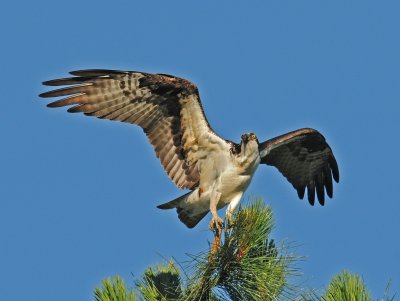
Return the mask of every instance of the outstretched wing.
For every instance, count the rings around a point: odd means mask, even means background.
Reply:
[[[39,94],[43,97],[65,97],[49,104],[48,107],[59,107],[75,105],[69,108],[67,112],[82,112],[86,115],[135,124],[142,127],[169,177],[180,188],[194,189],[198,185],[199,179],[198,161],[214,150],[229,149],[231,144],[217,136],[209,125],[203,111],[197,87],[189,81],[168,75],[144,73],[140,72],[105,70],[83,70],[70,72],[75,77],[52,80],[42,83],[49,86],[68,86],[63,88]]]
[[[339,172],[337,163],[330,147],[326,142],[324,137],[317,131],[313,129],[306,128],[294,131],[263,142],[259,145],[259,149],[262,163],[274,166],[284,175],[297,191],[299,197],[303,200],[306,186],[307,188],[309,204],[314,205],[316,191],[320,205],[324,205],[325,199],[324,187],[328,196],[332,199],[333,193],[332,178],[339,183]]]

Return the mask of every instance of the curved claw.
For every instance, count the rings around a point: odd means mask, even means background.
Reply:
[[[226,218],[226,230],[227,230],[233,227],[233,220],[231,215],[227,215]]]
[[[221,234],[224,223],[223,219],[222,219],[218,216],[214,217],[213,217],[209,225],[210,230],[215,231],[215,235],[216,235],[220,236]]]

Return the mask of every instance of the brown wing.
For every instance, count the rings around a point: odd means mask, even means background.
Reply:
[[[305,192],[307,186],[309,204],[314,205],[316,191],[320,205],[324,205],[325,197],[324,189],[331,199],[333,195],[332,176],[336,182],[339,182],[339,172],[337,163],[330,147],[326,142],[324,137],[317,131],[313,129],[305,128],[288,133],[266,141],[259,145],[259,149],[262,163],[274,166],[284,175],[297,191],[300,198],[303,199]]]
[[[70,72],[75,77],[45,81],[43,85],[54,86],[68,86],[60,89],[39,94],[43,97],[66,97],[48,104],[48,107],[59,107],[76,105],[68,109],[68,112],[82,112],[86,115],[135,124],[142,127],[169,177],[180,188],[194,189],[199,183],[199,174],[197,163],[199,156],[198,151],[206,149],[209,141],[214,147],[229,148],[229,144],[214,133],[208,124],[202,108],[197,88],[194,84],[186,80],[168,75],[154,74],[126,71],[102,70],[82,70]]]

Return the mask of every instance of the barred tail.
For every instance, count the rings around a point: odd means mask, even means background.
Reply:
[[[157,208],[162,209],[171,209],[176,208],[177,213],[179,218],[188,228],[192,228],[196,226],[207,214],[208,210],[204,212],[193,214],[193,204],[188,204],[186,201],[189,196],[192,192],[190,192],[177,198],[171,201],[157,206]]]

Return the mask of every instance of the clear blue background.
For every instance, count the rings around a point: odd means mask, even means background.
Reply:
[[[386,284],[391,278],[393,290],[400,292],[400,227],[399,170],[400,22],[398,1],[132,1],[8,1],[0,8],[1,98],[0,123],[0,300],[93,300],[92,291],[104,277],[121,274],[130,285],[133,281],[131,274],[138,275],[148,266],[173,256],[180,260],[186,259],[185,254],[204,250],[212,236],[207,229],[209,216],[195,229],[189,230],[180,223],[174,211],[161,211],[155,206],[182,194],[167,177],[140,127],[69,114],[63,109],[48,109],[37,95],[46,90],[40,83],[45,80],[67,76],[67,71],[89,68],[128,69],[172,74],[190,79],[198,85],[206,114],[213,127],[221,136],[238,142],[242,132],[253,131],[263,140],[300,127],[312,127],[321,131],[334,150],[341,172],[341,183],[334,186],[334,198],[324,207],[310,207],[306,200],[300,201],[294,189],[275,169],[261,165],[246,195],[262,196],[274,209],[276,221],[275,239],[293,241],[298,247],[292,251],[307,258],[299,264],[307,284],[321,290],[335,273],[345,269],[360,273],[376,298],[382,294]]]

